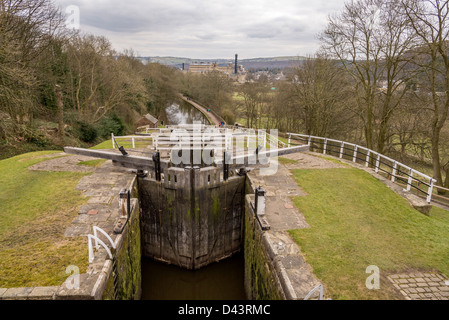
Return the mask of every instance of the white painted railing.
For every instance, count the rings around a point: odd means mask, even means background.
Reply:
[[[391,176],[391,181],[396,183],[400,180],[406,184],[406,190],[409,191],[413,188],[426,195],[426,200],[429,204],[432,200],[432,194],[435,187],[436,180],[429,176],[393,159],[365,147],[342,141],[320,137],[292,133],[288,133],[289,138],[288,145],[291,146],[292,142],[292,137],[303,142],[313,148],[313,143],[321,145],[323,154],[337,155],[341,160],[345,157],[355,163],[359,161],[367,167],[374,166],[376,173],[384,172]],[[427,186],[427,190],[421,189],[421,185]],[[418,183],[417,187],[414,183]],[[385,167],[390,168],[385,170]]]
[[[317,292],[319,292],[318,300],[324,300],[324,286],[321,284],[311,290],[308,295],[304,298],[304,300],[308,300]]]
[[[117,147],[116,143],[118,139],[123,140],[125,140],[131,143],[132,144],[132,148],[135,149],[136,147],[136,142],[141,141],[149,140],[152,139],[151,136],[140,136],[136,135],[126,136],[114,136],[113,132],[112,134],[111,132],[112,148],[114,149],[118,148]]]
[[[276,148],[284,148],[288,147],[288,145],[280,140],[279,139],[278,137],[268,133],[266,133],[270,146]]]
[[[88,234],[88,245],[89,263],[92,263],[94,259],[94,253],[92,243],[93,240],[95,244],[95,249],[99,249],[101,245],[106,251],[110,259],[112,259],[113,255],[111,251],[107,245],[98,237],[98,232],[99,232],[105,236],[111,245],[111,246],[114,250],[116,247],[114,242],[110,236],[103,230],[100,228],[96,226],[93,227],[94,235]]]

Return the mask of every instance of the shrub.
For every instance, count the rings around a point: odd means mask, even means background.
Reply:
[[[223,109],[222,116],[223,118],[226,122],[227,123],[231,125],[234,125],[236,119],[235,115],[231,110],[227,109],[225,109],[224,111]]]
[[[113,135],[120,136],[124,135],[125,130],[125,126],[121,118],[119,117],[115,114],[114,114],[109,117],[106,117],[102,119],[99,123],[98,133],[101,138],[108,138],[111,133],[115,133]]]
[[[77,123],[77,135],[80,140],[84,142],[89,143],[94,142],[98,135],[97,129],[91,124],[87,122],[79,121]]]

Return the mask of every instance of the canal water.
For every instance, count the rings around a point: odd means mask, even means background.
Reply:
[[[165,111],[167,123],[170,125],[177,125],[198,123],[199,122],[203,124],[210,124],[206,117],[198,110],[188,103],[184,101],[180,103],[172,103],[167,107]]]
[[[245,300],[244,281],[244,264],[242,254],[237,254],[232,257],[217,263],[208,266],[199,270],[186,270],[173,265],[167,265],[145,257],[142,262],[142,300]]]
[[[244,263],[243,254],[239,253],[230,258],[195,271],[183,269],[173,265],[169,265],[155,261],[149,258],[143,258],[142,263],[142,300],[246,300],[244,288]],[[202,113],[186,102],[180,103],[173,103],[166,108],[166,115],[167,123],[172,125],[187,124],[191,124],[195,122],[200,122],[204,124],[209,124],[208,120]]]

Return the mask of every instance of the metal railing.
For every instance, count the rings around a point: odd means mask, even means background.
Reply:
[[[367,167],[373,167],[377,173],[381,172],[386,173],[388,177],[392,182],[404,184],[409,192],[413,189],[419,194],[425,195],[428,203],[432,202],[432,196],[434,189],[438,186],[434,185],[437,181],[431,177],[404,164],[365,147],[342,141],[320,137],[292,133],[288,133],[289,138],[288,143],[289,148],[292,144],[292,137],[296,140],[308,145],[312,151],[314,149],[323,153],[344,159],[363,164]]]

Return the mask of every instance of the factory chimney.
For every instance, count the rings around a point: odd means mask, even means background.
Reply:
[[[235,74],[239,73],[238,72],[238,54],[236,54],[235,57]]]

